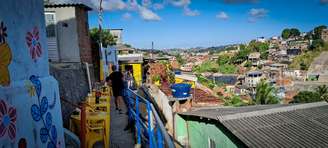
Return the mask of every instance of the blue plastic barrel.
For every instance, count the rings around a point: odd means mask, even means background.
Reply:
[[[178,98],[185,98],[190,97],[190,95],[191,85],[189,84],[182,83],[178,84],[173,84],[171,87],[173,97]]]
[[[177,70],[173,72],[177,75],[181,75],[181,71]]]

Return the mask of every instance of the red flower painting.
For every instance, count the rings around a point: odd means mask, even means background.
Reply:
[[[16,109],[13,107],[11,107],[7,106],[6,102],[2,100],[0,100],[0,138],[7,134],[11,140],[14,140],[16,136]]]
[[[41,43],[39,41],[39,31],[37,27],[35,27],[32,32],[28,32],[26,36],[26,42],[29,48],[30,54],[33,60],[36,61],[37,58],[40,57],[41,57],[42,51]]]

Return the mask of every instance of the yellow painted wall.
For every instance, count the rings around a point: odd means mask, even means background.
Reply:
[[[136,63],[134,64],[121,64],[120,66],[123,73],[125,70],[125,65],[131,65],[133,69],[133,73],[134,79],[138,87],[139,86],[140,86],[142,82],[142,64]]]
[[[142,65],[140,64],[132,64],[133,68],[133,75],[136,82],[137,86],[140,86],[142,82]]]

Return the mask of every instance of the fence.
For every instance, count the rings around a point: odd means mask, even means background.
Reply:
[[[127,96],[126,102],[127,102],[129,117],[129,122],[134,122],[135,124],[137,145],[148,144],[150,148],[161,148],[166,147],[173,148],[175,147],[171,138],[168,134],[166,129],[165,129],[164,125],[159,116],[154,106],[150,101],[139,95],[137,93],[130,89],[126,89],[125,91]],[[142,105],[146,109],[142,110]]]

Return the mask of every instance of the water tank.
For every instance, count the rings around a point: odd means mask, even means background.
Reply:
[[[171,86],[172,94],[174,98],[186,98],[190,97],[190,95],[191,85],[189,84],[182,83],[178,84],[174,84]]]
[[[177,70],[173,72],[177,75],[181,75],[181,71]]]

